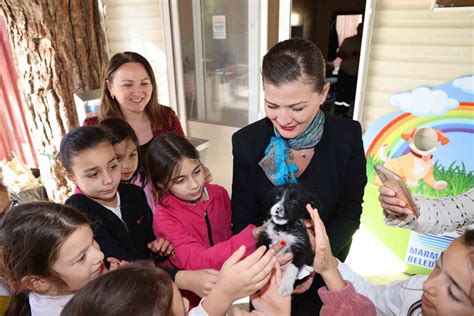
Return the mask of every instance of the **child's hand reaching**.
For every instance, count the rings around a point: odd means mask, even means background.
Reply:
[[[271,248],[268,252],[266,247],[262,246],[246,258],[240,261],[246,250],[245,246],[241,246],[238,250],[233,253],[224,263],[220,272],[216,286],[205,299],[202,304],[209,315],[221,315],[225,314],[230,305],[236,300],[249,295],[261,288],[268,282],[271,276],[272,268],[275,262],[274,256],[274,252]]]
[[[233,308],[233,316],[247,316],[251,315],[264,316],[288,316],[291,312],[291,296],[282,297],[277,294],[277,285],[281,279],[281,269],[278,263],[273,266],[274,267],[270,281],[260,290],[250,296],[252,304],[255,308],[255,310],[251,312],[244,311],[238,308]]]
[[[291,297],[290,295],[283,297],[279,296],[277,292],[277,285],[281,279],[281,269],[279,264],[275,264],[270,281],[262,289],[251,295],[251,301],[256,310],[261,312],[265,315],[275,316],[279,315],[283,316],[290,315],[291,311]]]
[[[178,288],[184,290],[189,290],[197,295],[201,298],[207,296],[210,292],[215,286],[217,282],[219,271],[212,269],[203,269],[199,270],[184,270],[178,271],[175,278],[175,282]]]
[[[338,264],[337,259],[332,254],[329,241],[324,224],[320,218],[317,209],[313,209],[309,204],[306,207],[313,221],[314,231],[314,239],[310,238],[310,239],[314,248],[315,256],[313,263],[314,270],[322,276],[329,291],[336,291],[344,288],[345,284],[337,268]]]
[[[160,237],[155,240],[147,244],[148,247],[151,251],[156,253],[161,256],[167,256],[171,254],[173,250],[173,246],[168,241],[161,237]]]
[[[118,259],[114,257],[108,257],[107,260],[108,261],[110,265],[108,270],[109,272],[112,271],[116,270],[121,267],[129,264],[129,262],[127,261]]]
[[[219,274],[217,286],[223,291],[226,292],[233,301],[249,295],[264,286],[268,281],[270,279],[272,267],[274,260],[274,252],[271,248],[268,252],[267,248],[263,246],[259,248],[253,253],[243,260],[239,261],[245,253],[245,247],[242,246],[228,258],[223,265]]]

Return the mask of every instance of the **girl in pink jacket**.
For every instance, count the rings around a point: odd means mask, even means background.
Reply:
[[[154,234],[164,238],[174,245],[174,252],[168,258],[166,263],[174,268],[192,270],[210,268],[219,270],[226,259],[241,246],[245,245],[247,250],[246,255],[252,253],[256,248],[256,237],[260,229],[253,225],[249,225],[237,235],[232,235],[231,224],[231,213],[230,199],[226,190],[221,186],[205,183],[205,177],[202,164],[199,159],[199,154],[192,144],[182,137],[171,133],[158,136],[150,145],[147,151],[145,159],[147,174],[157,195],[153,223]]]

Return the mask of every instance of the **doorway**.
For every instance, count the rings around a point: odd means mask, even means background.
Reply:
[[[301,37],[312,41],[321,51],[326,61],[326,80],[330,83],[331,87],[328,97],[322,108],[324,112],[348,118],[354,118],[354,112],[358,74],[358,66],[361,55],[362,37],[362,29],[357,33],[358,25],[363,22],[366,5],[366,0],[293,0],[291,8],[291,37]]]
[[[242,127],[248,124],[250,120],[250,103],[254,107],[258,106],[252,99],[255,95],[255,88],[249,85],[257,80],[259,75],[258,70],[248,65],[258,65],[260,55],[251,52],[258,52],[258,44],[254,40],[251,31],[251,25],[258,24],[258,18],[249,13],[259,9],[259,5],[256,1],[242,0],[229,1],[221,0],[177,0],[177,6],[179,23],[180,41],[175,48],[181,50],[181,61],[182,71],[183,85],[185,100],[185,109],[187,121],[215,124],[233,127]]]
[[[171,30],[173,36],[173,54],[179,114],[181,119],[186,119],[188,136],[209,140],[211,145],[207,150],[205,163],[210,169],[213,175],[213,181],[225,187],[230,193],[232,178],[232,149],[231,138],[233,133],[239,129],[258,119],[258,115],[261,95],[260,63],[262,56],[262,39],[266,39],[266,1],[252,0],[237,0],[233,1],[217,0],[179,0],[170,2]]]

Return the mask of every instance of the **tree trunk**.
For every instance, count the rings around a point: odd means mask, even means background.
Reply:
[[[56,158],[63,135],[78,124],[73,95],[74,92],[100,88],[103,69],[107,61],[106,43],[98,0],[1,0],[0,5],[0,14],[4,16],[7,26],[19,76],[19,85],[22,95],[23,103],[38,160],[42,181],[47,190],[49,198],[61,203],[70,191],[59,163]]]

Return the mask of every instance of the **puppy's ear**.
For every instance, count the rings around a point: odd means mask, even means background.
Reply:
[[[445,144],[449,143],[449,139],[443,134],[441,130],[435,130],[436,133],[438,137],[437,141],[441,143],[443,145],[447,145]]]
[[[409,131],[408,131],[404,133],[401,134],[401,138],[405,140],[406,141],[407,141],[413,138],[415,133],[416,133],[417,130],[416,127],[411,128]]]
[[[274,187],[267,195],[264,201],[264,205],[267,212],[269,212],[271,207],[278,201],[283,192],[283,187],[285,186],[276,186],[278,187]]]

